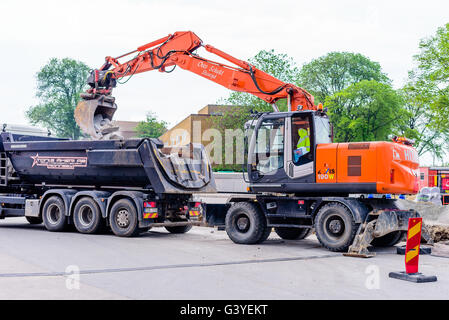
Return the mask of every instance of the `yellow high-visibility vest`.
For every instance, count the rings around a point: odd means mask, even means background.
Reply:
[[[310,138],[306,129],[302,128],[300,128],[299,130],[298,128],[299,141],[298,139],[297,147],[298,149],[302,147],[306,147],[307,152],[310,152]]]

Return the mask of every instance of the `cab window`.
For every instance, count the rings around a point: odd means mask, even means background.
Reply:
[[[332,143],[332,137],[330,125],[328,117],[316,116],[314,118],[315,126],[316,145],[317,144]]]
[[[292,118],[292,149],[293,153],[292,157],[294,165],[301,165],[309,162],[313,160],[312,155],[312,141],[311,128],[310,121],[308,116],[298,116]]]
[[[268,119],[263,122],[257,131],[257,136],[255,149],[256,169],[260,172],[265,174],[271,172],[277,171],[278,169],[283,168],[284,160],[284,132],[285,122],[283,117],[279,119]]]

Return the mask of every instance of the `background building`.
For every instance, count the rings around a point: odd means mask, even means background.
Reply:
[[[419,185],[420,189],[424,187],[438,187],[442,196],[443,204],[449,204],[449,167],[420,167],[419,170],[420,170]]]
[[[163,141],[166,146],[181,146],[191,142],[200,143],[204,145],[211,143],[211,140],[203,140],[205,131],[209,129],[213,128],[212,116],[220,116],[227,112],[231,111],[238,106],[219,105],[209,104],[202,108],[196,114],[192,114],[163,134],[159,139]]]
[[[125,139],[137,138],[137,134],[136,129],[137,125],[141,122],[129,121],[114,121],[112,122],[120,128],[118,134],[122,135]]]

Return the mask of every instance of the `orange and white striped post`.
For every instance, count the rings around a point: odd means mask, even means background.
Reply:
[[[405,254],[405,272],[390,272],[389,277],[404,280],[415,282],[430,282],[437,281],[436,276],[426,276],[418,272],[418,268],[420,247],[421,239],[422,221],[422,217],[417,217],[413,218],[409,218],[407,237],[406,247]]]
[[[409,220],[407,236],[406,248],[405,255],[405,268],[407,274],[411,274],[418,273],[418,267],[421,238],[422,222],[422,218],[410,218]]]

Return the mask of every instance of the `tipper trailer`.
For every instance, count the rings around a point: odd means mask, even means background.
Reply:
[[[203,146],[194,144],[175,149],[165,148],[158,139],[142,139],[95,141],[90,140],[72,141],[48,137],[42,137],[11,133],[6,131],[1,134],[0,149],[0,219],[17,216],[25,216],[30,223],[44,223],[47,230],[54,231],[62,231],[72,223],[78,231],[84,233],[96,233],[108,225],[116,236],[133,236],[152,227],[164,227],[172,233],[183,233],[189,230],[193,224],[198,224],[199,204],[190,202],[193,191],[214,192],[215,188],[210,166]]]

